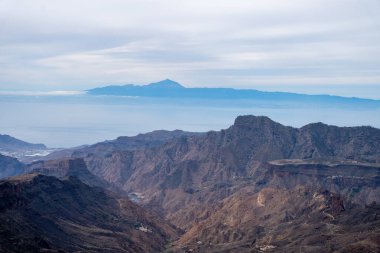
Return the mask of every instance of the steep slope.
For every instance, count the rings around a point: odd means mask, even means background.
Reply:
[[[219,132],[212,132],[199,136],[183,136],[158,146],[149,149],[130,151],[117,150],[105,155],[97,153],[90,153],[85,156],[85,160],[90,171],[99,176],[111,182],[115,182],[129,190],[138,190],[143,191],[151,189],[152,193],[161,188],[185,188],[189,185],[194,185],[198,187],[211,182],[221,182],[226,181],[233,177],[246,176],[256,166],[261,163],[281,159],[352,160],[356,162],[363,162],[378,163],[380,158],[380,130],[368,127],[342,128],[320,124],[315,124],[299,129],[283,126],[265,117],[243,116],[236,119],[234,125],[227,129]]]
[[[26,170],[30,173],[36,173],[56,177],[60,179],[66,179],[70,177],[75,177],[87,184],[91,186],[96,186],[101,187],[122,195],[126,194],[112,184],[105,180],[96,176],[89,171],[83,159],[79,158],[70,159],[68,158],[64,158],[62,159],[53,160],[47,161],[38,161],[28,165]]]
[[[159,252],[164,248],[170,238],[175,238],[177,231],[162,220],[142,209],[126,199],[120,199],[103,191],[101,188],[91,187],[72,177],[63,181],[53,177],[31,174],[27,174],[0,181],[0,252],[75,252],[79,251],[86,252]]]
[[[329,236],[333,244],[345,246],[359,231],[362,235],[351,248],[362,247],[370,252],[378,249],[379,242],[374,239],[379,235],[377,230],[372,234],[372,228],[378,224],[379,210],[374,202],[380,203],[380,145],[379,147],[380,130],[368,127],[340,128],[319,123],[309,125],[299,129],[284,126],[272,121],[266,117],[244,116],[236,118],[234,125],[227,129],[217,132],[210,132],[201,136],[183,136],[154,147],[141,150],[116,150],[107,155],[92,153],[84,158],[90,171],[99,176],[117,185],[137,197],[141,204],[157,211],[187,232],[175,245],[176,250],[192,249],[205,252],[209,250],[231,252],[270,251],[276,248],[276,252],[299,252],[300,247],[307,247],[309,251],[324,252],[333,251],[333,246],[322,248],[323,234],[327,233],[331,225],[326,225],[325,219],[336,219],[341,221]],[[274,202],[272,207],[263,211],[258,197],[262,191],[272,192]],[[259,222],[265,225],[266,233],[278,236],[271,239],[266,238],[251,246],[256,229],[261,230]],[[285,242],[295,239],[292,234],[306,233],[304,238],[290,248]],[[289,214],[285,220],[295,217],[291,224],[279,222],[278,217],[285,213]],[[321,238],[313,240],[313,229],[323,225],[317,235]],[[232,217],[238,217],[227,227],[221,225]],[[335,205],[339,202],[344,206],[344,211],[340,212]],[[244,203],[250,203],[255,199],[255,205],[244,207]],[[298,197],[292,195],[297,194],[297,189],[303,189]],[[310,227],[303,227],[304,222],[311,223]],[[362,220],[364,225],[358,226]]]
[[[281,125],[266,117],[242,116],[237,118],[232,126],[225,130],[213,131],[200,135],[183,135],[151,145],[147,144],[134,148],[134,139],[126,139],[121,146],[105,143],[75,153],[72,157],[82,157],[92,173],[124,190],[145,208],[155,210],[186,232],[173,246],[173,251],[220,252],[331,252],[341,250],[345,252],[377,252],[379,248],[379,226],[380,180],[380,130],[369,127],[357,127],[343,128],[316,123],[298,129]]]
[[[242,191],[225,199],[213,208],[203,208],[208,218],[198,222],[176,242],[174,247],[177,252],[235,252],[346,252],[378,252],[380,248],[380,204],[375,204],[363,207],[351,204],[339,195],[328,191],[321,191],[301,186],[289,190],[267,187],[254,194]]]
[[[25,169],[26,169],[25,166],[21,163],[15,158],[6,156],[0,154],[0,179],[3,178],[14,176],[19,174],[24,173]]]
[[[321,158],[328,159],[351,159],[376,163],[380,161],[380,148],[378,144],[380,141],[380,130],[372,127],[343,127],[331,126],[320,123],[310,124],[299,129],[292,128],[284,126],[273,121],[266,117],[244,116],[239,116],[235,121],[234,125],[226,130],[226,135],[233,143],[237,143],[240,149],[244,147],[249,149],[246,151],[252,151],[253,159],[261,161],[268,161],[276,159],[287,159],[285,158],[298,159]],[[223,135],[222,138],[227,139]]]
[[[297,142],[293,150],[292,158],[339,158],[370,162],[375,163],[380,163],[380,154],[379,150],[380,136],[380,130],[372,127],[339,127],[326,125],[322,123],[315,123],[302,127],[299,131],[299,137],[297,138]]]
[[[290,163],[281,165],[263,164],[251,171],[250,176],[232,178],[228,181],[208,187],[199,188],[187,196],[186,203],[187,207],[170,213],[171,220],[178,225],[188,230],[175,245],[180,252],[192,249],[196,252],[300,252],[332,252],[336,250],[346,248],[351,250],[341,252],[377,252],[380,248],[380,231],[379,227],[380,219],[380,167],[351,165],[294,164]],[[162,201],[171,212],[170,202]],[[354,250],[358,245],[360,250]],[[174,199],[172,195],[167,199]]]

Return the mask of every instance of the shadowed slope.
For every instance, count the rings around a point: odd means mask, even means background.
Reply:
[[[27,174],[5,180],[0,181],[0,252],[40,252],[44,250],[54,251],[59,250],[66,252],[80,251],[93,252],[157,252],[163,249],[168,240],[176,236],[176,231],[162,220],[147,212],[126,199],[121,199],[104,192],[101,188],[91,187],[74,178],[62,181],[53,177],[31,174]]]
[[[0,154],[0,179],[3,178],[14,176],[25,172],[26,167],[15,158],[6,156]]]

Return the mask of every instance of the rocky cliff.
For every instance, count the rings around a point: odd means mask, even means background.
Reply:
[[[176,243],[176,250],[194,250],[208,252],[212,250],[219,253],[222,249],[228,252],[257,251],[298,252],[302,247],[320,252],[324,249],[328,252],[335,250],[333,246],[323,248],[323,235],[331,225],[332,220],[340,221],[335,232],[329,235],[333,245],[347,246],[347,242],[351,241],[357,231],[341,233],[340,240],[337,236],[338,231],[347,231],[369,215],[371,222],[365,224],[360,228],[363,235],[350,249],[363,247],[368,250],[377,249],[379,242],[375,240],[380,233],[370,229],[378,223],[378,208],[376,203],[380,203],[380,162],[380,130],[369,127],[351,127],[343,128],[316,123],[298,129],[284,126],[265,117],[241,116],[236,119],[234,125],[227,129],[198,136],[183,136],[153,147],[139,150],[115,150],[108,155],[92,153],[83,157],[90,171],[108,181],[116,184],[124,190],[138,197],[139,203],[160,213],[187,233]],[[310,234],[290,247],[285,243],[291,241],[300,225],[308,221],[309,217],[312,229],[301,227],[300,231]],[[278,233],[278,237],[263,237],[262,241],[255,234],[256,228],[261,232],[260,224],[265,224],[266,233]],[[311,239],[313,228],[321,225],[326,226],[318,231],[319,239]],[[224,224],[226,220],[232,220],[226,228]],[[287,240],[279,240],[281,232]],[[344,223],[356,219],[356,223]]]

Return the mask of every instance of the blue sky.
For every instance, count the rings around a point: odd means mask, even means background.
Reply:
[[[380,0],[374,0],[233,0],[204,1],[159,0],[61,0],[0,0],[0,91],[15,91],[82,90],[102,85],[131,83],[144,84],[168,78],[178,81],[188,87],[222,87],[251,88],[309,93],[327,93],[348,96],[380,98]]]

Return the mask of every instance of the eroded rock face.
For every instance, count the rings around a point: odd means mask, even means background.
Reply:
[[[73,157],[84,159],[87,169],[99,178],[124,190],[145,208],[159,213],[185,232],[180,239],[174,242],[172,250],[182,252],[190,250],[194,252],[312,252],[354,252],[359,249],[369,252],[377,252],[380,244],[379,238],[380,169],[379,160],[380,149],[379,142],[380,130],[368,127],[342,128],[321,124],[311,124],[299,129],[283,126],[265,117],[243,116],[236,119],[234,125],[225,130],[199,135],[183,135],[143,148],[120,148],[113,144],[105,143],[82,150]],[[60,162],[48,162],[38,165],[43,169],[60,168]],[[131,145],[124,139],[123,147],[131,147],[136,144],[134,139]],[[145,225],[140,230],[150,231]]]
[[[347,228],[344,222],[357,215],[359,220],[377,213],[376,204],[373,209],[368,209],[373,202],[380,203],[380,167],[377,163],[380,152],[379,142],[380,130],[368,127],[340,128],[319,123],[309,125],[299,129],[283,126],[265,117],[244,116],[237,118],[233,126],[218,132],[210,132],[201,136],[183,136],[148,149],[124,151],[117,150],[106,156],[93,153],[84,158],[89,169],[95,174],[117,185],[129,193],[138,193],[142,205],[158,211],[177,226],[188,232],[176,243],[176,249],[181,251],[181,247],[206,252],[224,250],[234,252],[255,251],[299,252],[299,247],[307,246],[311,249],[320,250],[324,247],[320,242],[328,238],[344,247],[345,243],[353,238],[354,232],[343,233],[340,239],[333,239],[338,230],[349,230],[355,223],[347,223]],[[329,231],[330,223],[342,219],[335,232],[326,237],[322,234]],[[373,233],[367,231],[378,221],[366,223],[361,229],[368,232],[369,237],[378,235],[378,231]],[[268,237],[260,237],[263,229],[279,234],[273,240]],[[293,248],[284,247],[293,240],[297,240],[297,236],[301,236]],[[319,226],[324,226],[317,235],[312,234]],[[280,159],[289,159],[284,162],[272,162]],[[301,225],[310,220],[311,226]],[[254,238],[251,234],[259,234]],[[258,242],[250,246],[254,240]],[[281,239],[281,233],[286,239]],[[367,246],[372,244],[362,242]]]
[[[74,159],[67,158],[63,158],[63,159],[43,161],[38,161],[28,165],[26,170],[30,173],[36,173],[56,177],[60,179],[66,179],[70,177],[75,177],[87,184],[91,186],[97,186],[106,189],[110,190],[119,194],[123,195],[123,192],[115,186],[107,181],[95,175],[88,170],[85,161],[81,158],[72,158]]]
[[[66,180],[60,180],[54,177],[45,176],[34,174],[27,174],[0,181],[0,252],[34,252],[49,251],[74,252],[78,251],[93,252],[158,252],[163,249],[167,242],[176,236],[177,231],[167,223],[132,203],[127,199],[121,199],[111,195],[100,188],[91,187],[72,177]]]
[[[298,129],[283,126],[265,117],[244,116],[236,119],[235,124],[228,129],[217,132],[210,132],[202,136],[183,136],[156,147],[141,150],[129,151],[115,151],[105,156],[92,153],[84,158],[90,171],[102,178],[119,186],[129,192],[138,192],[146,195],[145,202],[164,209],[169,209],[171,215],[196,196],[204,200],[211,201],[225,197],[238,188],[235,181],[264,185],[269,179],[273,185],[278,183],[280,187],[293,187],[299,184],[313,184],[317,187],[326,187],[330,190],[338,190],[359,184],[360,188],[370,187],[377,187],[377,181],[367,177],[370,175],[376,177],[377,170],[358,164],[331,167],[317,161],[308,165],[297,165],[290,163],[279,166],[267,164],[267,160],[282,159],[299,159],[310,158],[343,160],[352,157],[352,152],[362,162],[370,158],[375,161],[379,155],[379,147],[374,144],[380,135],[379,129],[367,128],[339,128],[318,123]],[[276,168],[276,174],[272,176],[273,168]],[[206,195],[204,189],[210,189]],[[374,184],[369,187],[371,179]],[[371,139],[367,143],[364,139]],[[361,181],[366,182],[362,185]]]
[[[82,150],[82,154],[90,171],[108,181],[116,183],[130,189],[135,183],[141,186],[147,184],[151,188],[150,178],[154,178],[156,183],[162,179],[169,180],[163,184],[170,188],[171,182],[179,182],[175,178],[186,177],[181,182],[191,182],[197,184],[209,181],[226,181],[233,177],[245,176],[251,172],[253,164],[282,159],[317,159],[352,160],[358,162],[365,162],[376,163],[380,158],[380,130],[369,127],[362,127],[342,128],[325,125],[321,123],[311,124],[299,129],[284,126],[271,120],[267,117],[241,116],[236,119],[234,125],[227,129],[219,132],[210,132],[204,135],[191,135],[174,138],[161,145],[149,148],[137,150],[128,150],[116,149],[109,153],[95,152]],[[142,177],[146,183],[139,181]]]
[[[223,200],[219,206],[213,210],[208,218],[196,223],[175,243],[175,251],[180,252],[186,252],[190,250],[197,252],[300,252],[332,252],[360,252],[354,250],[359,247],[366,252],[375,252],[379,250],[380,218],[379,219],[380,205],[373,205],[364,207],[352,206],[346,209],[343,204],[344,200],[341,196],[326,191],[320,192],[304,187],[298,187],[291,190],[272,188],[265,188],[255,194],[239,192]]]

